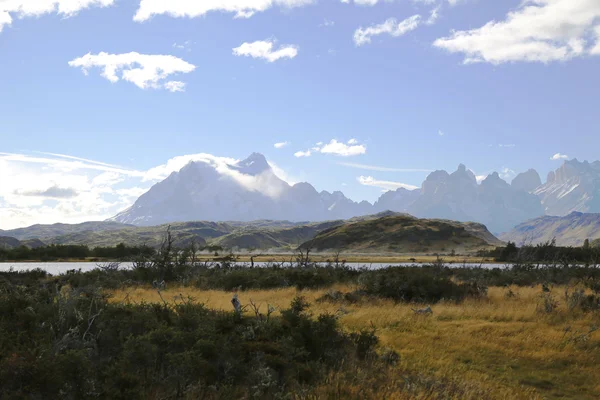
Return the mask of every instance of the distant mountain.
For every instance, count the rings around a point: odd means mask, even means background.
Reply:
[[[374,210],[380,212],[388,210],[396,212],[407,212],[410,206],[419,198],[421,191],[419,190],[409,190],[404,188],[400,188],[394,191],[388,191],[380,196],[380,197],[374,204]]]
[[[519,246],[525,244],[538,244],[556,239],[557,245],[564,246],[582,246],[586,238],[592,241],[600,238],[600,214],[587,214],[574,212],[566,216],[561,217],[555,216],[543,216],[520,224],[510,231],[500,236],[501,240],[514,242]]]
[[[409,213],[418,217],[429,218],[442,218],[463,221],[474,221],[484,223],[494,232],[508,231],[518,223],[544,214],[539,200],[528,192],[534,189],[540,178],[534,170],[519,176],[511,186],[499,178],[498,174],[492,174],[479,185],[472,172],[462,165],[452,174],[442,171],[437,171],[429,175],[420,190],[400,189],[384,193],[374,205],[365,201],[358,203],[349,199],[341,192],[319,192],[309,183],[299,183],[292,186],[278,178],[263,155],[254,153],[246,159],[231,165],[215,165],[208,162],[192,162],[155,185],[137,200],[133,206],[114,217],[111,221],[139,226],[150,226],[176,222],[195,221],[226,221],[285,220],[296,222],[307,221],[329,221],[373,214],[387,210]]]
[[[4,236],[0,236],[0,249],[10,249],[17,248],[21,246],[21,242],[17,239],[12,237]]]
[[[586,161],[581,163],[576,159],[569,161],[565,161],[563,165],[555,171],[550,173],[546,183],[536,189],[534,193],[540,198],[546,215],[561,216],[566,216],[573,212],[594,213],[600,213],[600,161],[590,163]]]
[[[33,248],[37,248],[45,245],[43,242],[37,239],[30,239],[21,241],[13,237],[0,236],[0,249],[11,249],[18,248],[22,246]]]
[[[423,218],[440,218],[459,221],[474,221],[485,224],[492,232],[502,232],[507,231],[520,222],[542,215],[543,213],[539,200],[533,195],[521,189],[514,188],[499,177],[498,173],[494,173],[478,184],[474,174],[461,164],[455,173],[449,174],[445,171],[436,171],[429,175],[423,185],[419,197],[407,208],[410,214]]]
[[[518,190],[522,190],[526,192],[530,193],[534,191],[543,184],[542,183],[539,173],[535,169],[531,169],[526,172],[518,174],[511,182],[511,187]]]
[[[113,222],[106,222],[100,221],[98,222],[88,222],[77,224],[69,224],[35,225],[29,227],[3,231],[0,231],[1,235],[9,236],[22,241],[30,239],[40,239],[43,241],[47,238],[52,238],[60,236],[84,232],[102,232],[123,229],[129,225]]]
[[[347,223],[323,231],[302,245],[302,248],[311,248],[317,251],[331,250],[344,251],[388,253],[418,253],[447,252],[454,250],[461,252],[471,252],[490,247],[504,244],[491,234],[484,225],[473,223],[463,223],[445,220],[420,219],[404,214]]]
[[[212,221],[251,221],[263,219],[274,220],[307,221],[322,221],[343,218],[366,214],[372,212],[372,207],[368,202],[357,203],[348,199],[340,192],[329,193],[325,192],[318,193],[314,187],[307,183],[301,183],[291,186],[276,175],[263,155],[254,152],[249,158],[232,165],[212,165],[206,162],[191,162],[179,171],[173,173],[163,181],[155,185],[137,200],[133,206],[114,217],[111,221],[142,226],[148,226],[168,223],[203,220]]]

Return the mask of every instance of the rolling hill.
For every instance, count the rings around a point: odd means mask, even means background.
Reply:
[[[363,252],[392,253],[420,253],[454,251],[467,252],[504,244],[489,232],[485,226],[475,223],[464,223],[445,220],[421,219],[404,214],[348,223],[322,231],[312,239],[303,244],[302,248],[312,248],[317,251],[332,250]]]

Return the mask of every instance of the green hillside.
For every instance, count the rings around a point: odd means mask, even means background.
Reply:
[[[312,248],[317,251],[334,250],[387,253],[417,253],[454,251],[473,251],[502,244],[499,240],[492,235],[483,225],[474,223],[462,223],[453,221],[441,220],[420,219],[407,215],[397,215],[380,218],[349,223],[323,231],[302,245],[303,248]]]

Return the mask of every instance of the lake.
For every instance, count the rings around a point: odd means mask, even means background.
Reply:
[[[63,274],[70,270],[75,270],[90,271],[97,268],[104,263],[84,262],[44,262],[18,263],[2,262],[0,265],[0,271],[7,271],[11,269],[18,271],[25,271],[35,269],[42,269],[53,275]],[[391,265],[396,266],[411,266],[415,263],[397,263],[393,264],[385,263],[348,263],[346,265],[352,268],[360,268],[365,267],[371,269],[377,269],[386,268]],[[506,268],[506,265],[498,264],[471,264],[455,263],[446,265],[451,268],[474,267],[480,267],[488,269],[499,268]],[[269,265],[269,263],[263,262],[255,262],[255,267],[263,267]],[[121,268],[131,268],[133,263],[121,263]],[[250,266],[250,263],[238,263],[241,265]]]

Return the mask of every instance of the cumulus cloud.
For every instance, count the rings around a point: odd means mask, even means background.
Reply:
[[[305,157],[310,157],[311,155],[311,151],[309,150],[305,151],[296,151],[298,152],[294,153],[294,156],[298,158]]]
[[[292,59],[296,57],[298,53],[298,47],[291,45],[283,45],[275,50],[275,40],[267,40],[265,41],[257,41],[250,43],[247,42],[238,47],[233,49],[233,54],[237,56],[243,56],[255,58],[262,58],[272,63],[281,59],[286,58]]]
[[[276,149],[280,149],[285,147],[289,145],[289,142],[285,141],[286,142],[279,142],[274,144],[274,146]]]
[[[556,153],[549,159],[554,161],[561,160],[565,160],[569,158],[569,156],[564,154],[558,153]]]
[[[329,143],[320,148],[320,152],[324,154],[331,154],[341,156],[353,156],[358,155],[365,154],[367,150],[365,145],[360,144],[356,144],[355,138],[352,144],[345,144],[334,139],[332,139]]]
[[[464,63],[485,62],[495,64],[510,62],[538,62],[547,63],[555,61],[564,61],[587,55],[600,54],[600,2],[595,0],[524,0],[517,10],[509,12],[503,21],[491,21],[479,28],[470,30],[453,32],[450,36],[437,39],[433,45],[452,53],[461,53],[465,55]]]
[[[178,81],[168,81],[167,78],[172,75],[193,72],[197,67],[179,58],[171,55],[147,55],[134,52],[122,54],[110,54],[102,52],[98,54],[89,53],[83,57],[77,58],[69,62],[69,66],[81,68],[86,76],[91,68],[98,68],[102,70],[101,76],[113,83],[117,82],[121,79],[132,83],[142,89],[164,89],[174,92],[184,91],[185,83]]]
[[[370,26],[366,28],[361,27],[354,32],[354,41],[357,46],[361,46],[365,44],[371,43],[371,37],[386,34],[396,37],[402,36],[411,31],[415,30],[421,23],[422,19],[420,15],[413,15],[413,16],[399,22],[397,19],[393,18],[388,19],[384,23]]]
[[[263,12],[274,7],[280,7],[286,9],[304,6],[312,4],[315,0],[194,0],[141,0],[139,8],[134,16],[134,20],[140,22],[145,21],[156,15],[167,15],[173,17],[184,17],[193,18],[202,16],[210,12],[220,12],[233,13],[236,18],[248,18],[259,12]]]
[[[107,7],[114,4],[116,0],[0,0],[0,32],[2,32],[3,28],[12,24],[14,17],[20,18],[31,17],[37,17],[51,13],[56,13],[65,17],[71,17],[77,14],[81,10],[92,7]]]
[[[370,176],[361,176],[357,178],[357,179],[360,184],[367,186],[371,186],[381,188],[388,191],[392,190],[396,190],[402,188],[409,190],[414,190],[419,188],[413,185],[410,185],[402,183],[390,181],[378,180]]]

